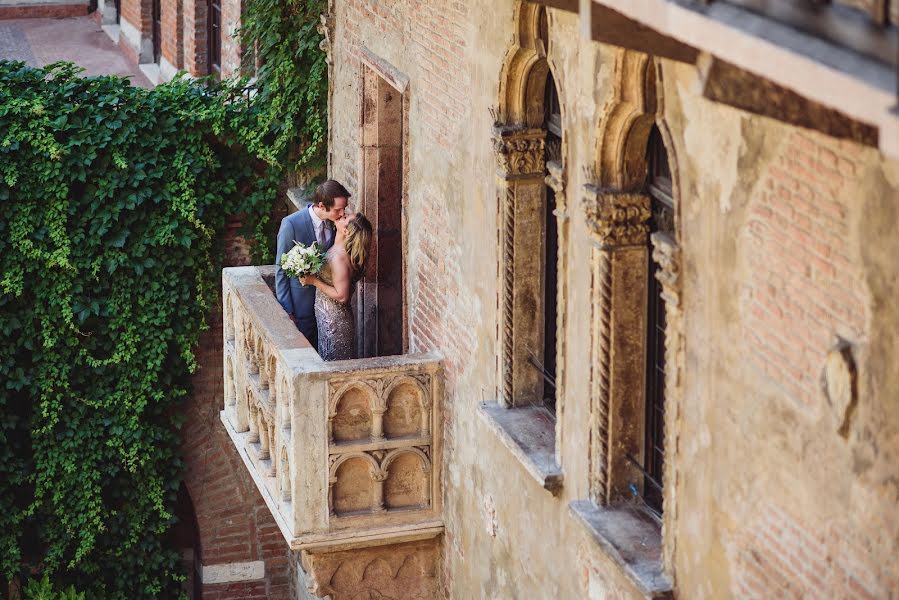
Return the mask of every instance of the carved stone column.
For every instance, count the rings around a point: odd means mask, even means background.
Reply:
[[[547,174],[544,179],[545,185],[553,190],[555,198],[555,208],[554,212],[557,228],[557,282],[556,305],[557,309],[556,328],[556,371],[555,375],[556,391],[556,407],[557,421],[561,422],[565,408],[564,404],[566,381],[567,355],[566,345],[568,284],[568,243],[570,232],[570,222],[566,192],[566,174],[561,160],[551,160],[546,163]],[[559,155],[560,147],[553,152],[548,152],[550,156]],[[560,439],[556,445],[558,460],[558,453],[562,445]]]
[[[675,536],[671,535],[677,516],[677,473],[676,469],[679,439],[679,423],[683,402],[683,378],[685,358],[684,341],[684,320],[681,298],[682,294],[681,274],[682,270],[680,249],[672,235],[662,232],[651,234],[652,257],[658,266],[656,277],[661,285],[661,295],[665,303],[666,326],[665,331],[665,460],[663,470],[664,491],[663,538],[663,562],[668,573],[673,573],[673,560]]]
[[[604,190],[588,184],[584,191],[584,209],[595,247],[592,258],[593,282],[593,356],[591,423],[591,494],[594,502],[601,505],[633,498],[629,483],[643,481],[640,472],[628,457],[639,462],[642,458],[646,323],[647,301],[648,243],[650,200],[648,195]]]
[[[373,473],[374,486],[373,489],[374,493],[372,513],[382,513],[386,511],[384,499],[384,485],[387,479],[388,475],[385,471],[380,471]]]
[[[542,316],[544,309],[542,264],[545,238],[545,130],[495,126],[493,143],[497,166],[497,188],[500,201],[501,287],[500,316],[501,372],[502,388],[499,400],[507,407],[539,403],[542,399],[543,382],[538,372],[528,364],[531,353],[542,361],[543,337]]]

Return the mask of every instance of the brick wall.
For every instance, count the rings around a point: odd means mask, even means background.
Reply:
[[[185,482],[195,510],[200,540],[200,561],[203,566],[260,561],[265,561],[265,579],[254,581],[214,584],[204,584],[203,598],[219,600],[236,599],[277,599],[290,598],[288,572],[289,550],[281,533],[219,419],[224,397],[223,380],[223,339],[221,305],[209,316],[210,329],[202,335],[197,355],[199,368],[193,379],[194,393],[184,405],[186,420],[182,432],[182,446],[186,467]],[[244,240],[233,235],[238,225],[234,224],[225,251],[228,265],[248,264]]]
[[[183,13],[181,0],[161,0],[161,9],[162,33],[161,38],[162,46],[161,51],[163,59],[177,69],[182,68],[184,51],[183,24]]]
[[[361,132],[354,138],[360,124],[356,115],[361,114],[362,79],[361,46],[377,49],[376,37],[403,41],[405,62],[392,64],[411,78],[407,123],[417,153],[426,148],[433,162],[450,162],[469,109],[469,82],[464,29],[468,24],[470,3],[453,0],[349,0],[338,4],[337,25],[333,41],[339,78],[351,77],[356,91],[351,100],[356,105],[352,110],[333,115],[335,139],[331,148],[331,174],[353,190],[359,191],[360,146]],[[448,204],[449,198],[438,193],[422,193],[422,187],[410,188],[407,180],[406,224],[408,340],[410,353],[437,349],[445,356],[444,450],[448,456],[454,453],[456,435],[453,406],[456,386],[470,367],[477,341],[474,326],[469,321],[478,315],[473,298],[465,292],[462,249],[453,235],[460,229]],[[461,549],[450,527],[445,533],[443,574],[454,572],[453,563],[461,558]],[[443,591],[450,598],[452,581],[444,576]],[[406,146],[404,164],[410,169],[409,150]],[[384,56],[388,62],[398,60],[396,56]],[[349,94],[341,92],[345,101]],[[407,178],[416,176],[407,172]]]
[[[794,131],[765,177],[763,193],[757,195],[750,209],[748,228],[751,274],[742,298],[747,314],[746,333],[753,360],[759,369],[782,386],[787,395],[802,406],[811,406],[820,393],[819,375],[827,352],[835,343],[834,333],[851,341],[857,341],[865,329],[864,281],[860,264],[846,255],[850,208],[839,199],[844,186],[853,184],[856,168],[847,145]]]
[[[207,5],[206,0],[184,0],[184,19],[183,23],[184,35],[184,61],[183,68],[193,76],[202,76],[208,74],[207,51]]]
[[[120,7],[120,18],[123,28],[129,25],[135,29],[140,40],[150,40],[152,35],[152,0],[121,0]],[[119,38],[119,47],[128,60],[137,65],[141,57],[139,47],[135,47],[135,44],[141,44],[138,40],[130,40],[123,32]]]
[[[457,0],[428,1],[414,0],[407,2],[367,0],[354,0],[346,3],[344,18],[340,22],[339,43],[345,45],[352,56],[358,56],[358,49],[366,43],[362,36],[373,28],[390,36],[397,36],[408,40],[407,48],[415,63],[416,89],[422,91],[414,100],[421,112],[415,127],[428,133],[430,138],[445,148],[451,148],[451,143],[463,121],[466,109],[469,86],[466,64],[466,46],[463,30],[468,18],[468,3]]]
[[[770,598],[851,598],[861,600],[871,600],[893,597],[899,588],[899,583],[889,558],[878,556],[862,541],[855,540],[855,530],[844,523],[835,523],[823,530],[814,528],[802,518],[791,515],[785,508],[767,502],[760,506],[758,523],[739,542],[734,571],[736,579],[734,589],[737,597],[746,600],[766,600]]]
[[[222,76],[226,77],[238,73],[240,69],[240,65],[243,52],[240,44],[234,34],[241,24],[242,0],[222,0],[222,37],[221,60]]]
[[[208,29],[208,0],[161,0],[161,31],[162,56],[174,69],[183,70],[196,77],[209,74],[207,39]],[[241,57],[241,48],[233,34],[240,25],[242,0],[222,0],[222,62],[224,76],[231,75],[239,69]],[[121,18],[136,28],[145,44],[150,44],[152,39],[152,0],[121,0]],[[132,63],[140,62],[138,53],[130,42],[123,37],[119,41],[120,49]]]

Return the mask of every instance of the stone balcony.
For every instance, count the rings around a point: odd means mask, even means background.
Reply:
[[[305,551],[304,559],[310,555],[432,539],[442,533],[441,442],[443,372],[440,357],[432,354],[411,355],[324,362],[283,312],[272,291],[274,266],[226,268],[223,273],[225,399],[221,419],[291,549]]]

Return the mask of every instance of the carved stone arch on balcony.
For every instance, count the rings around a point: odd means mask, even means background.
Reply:
[[[374,437],[379,437],[376,433],[376,417],[383,416],[383,412],[379,413],[372,409],[379,404],[379,394],[368,382],[355,380],[345,383],[330,394],[328,406],[328,423],[329,441],[334,442],[358,440]]]
[[[274,384],[276,380],[276,375],[278,364],[277,356],[273,352],[266,350],[265,353],[265,362],[266,382],[269,387],[274,388]],[[275,393],[274,389],[270,393]]]
[[[234,319],[235,314],[233,309],[234,297],[233,293],[230,291],[225,292],[223,316],[223,331],[225,341],[233,341],[235,337],[235,331],[236,331]]]
[[[402,376],[394,379],[386,386],[383,396],[385,400],[385,412],[383,418],[383,428],[386,438],[394,438],[414,435],[425,436],[430,435],[430,416],[426,399],[430,393],[421,382],[411,376]]]
[[[249,432],[248,441],[251,443],[258,443],[260,440],[260,435],[258,427],[258,416],[259,410],[255,401],[248,389],[247,390],[248,416],[248,426]]]
[[[237,402],[236,374],[234,362],[232,355],[228,352],[226,352],[224,357],[225,365],[225,371],[226,375],[224,383],[225,402],[226,408],[234,407]]]
[[[279,462],[278,479],[280,495],[281,500],[287,502],[291,501],[291,483],[289,459],[289,453],[286,445],[282,445],[279,454]]]
[[[395,449],[388,453],[382,461],[382,469],[386,476],[384,486],[384,501],[387,509],[425,508],[430,506],[431,472],[431,462],[429,457],[416,447]]]
[[[271,441],[270,430],[266,421],[264,411],[261,409],[256,412],[256,425],[259,437],[260,449],[257,457],[261,460],[268,460],[270,457]]]
[[[278,412],[278,418],[284,429],[289,430],[291,427],[291,417],[293,413],[293,401],[294,395],[291,391],[291,386],[287,377],[282,369],[279,369],[277,380],[277,396],[278,404],[275,405]]]
[[[258,365],[259,385],[261,389],[266,389],[269,385],[268,361],[269,357],[264,338],[259,334],[257,334],[254,339],[254,355]]]
[[[329,511],[331,515],[338,516],[369,511],[383,511],[383,483],[386,476],[378,462],[373,456],[365,452],[357,451],[342,454],[331,459],[332,463],[329,470]]]

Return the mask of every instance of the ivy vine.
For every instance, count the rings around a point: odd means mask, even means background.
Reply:
[[[148,92],[116,77],[81,78],[78,68],[64,62],[33,70],[22,63],[0,62],[0,337],[0,568],[7,579],[42,571],[101,598],[176,597],[179,557],[166,541],[183,467],[178,451],[179,405],[189,392],[189,377],[196,367],[193,352],[220,285],[220,260],[227,215],[243,213],[246,225],[264,241],[256,247],[263,256],[269,247],[264,235],[282,172],[278,162],[250,149],[265,139],[256,133],[263,110],[248,101],[240,86],[229,83],[202,86],[181,78]]]
[[[265,132],[265,144],[254,145],[254,149],[274,163],[280,162],[296,171],[317,172],[325,168],[327,137],[327,58],[319,48],[322,38],[317,32],[321,15],[327,11],[327,2],[323,0],[248,0],[245,4],[239,36],[244,47],[250,50],[244,54],[244,72],[255,75],[258,85],[258,97],[264,107],[257,132]]]
[[[0,569],[5,579],[42,577],[40,589],[71,586],[97,598],[170,598],[179,595],[179,554],[167,542],[183,468],[179,451],[180,404],[190,392],[190,374],[197,368],[193,352],[220,287],[220,260],[227,216],[242,213],[246,229],[256,234],[258,259],[270,259],[270,212],[287,169],[315,173],[325,165],[326,138],[327,68],[316,28],[325,0],[247,0],[240,37],[249,58],[244,70],[255,75],[255,96],[246,95],[245,80],[217,83],[178,78],[149,92],[116,77],[83,78],[78,67],[62,62],[38,69],[0,60],[0,511]]]

